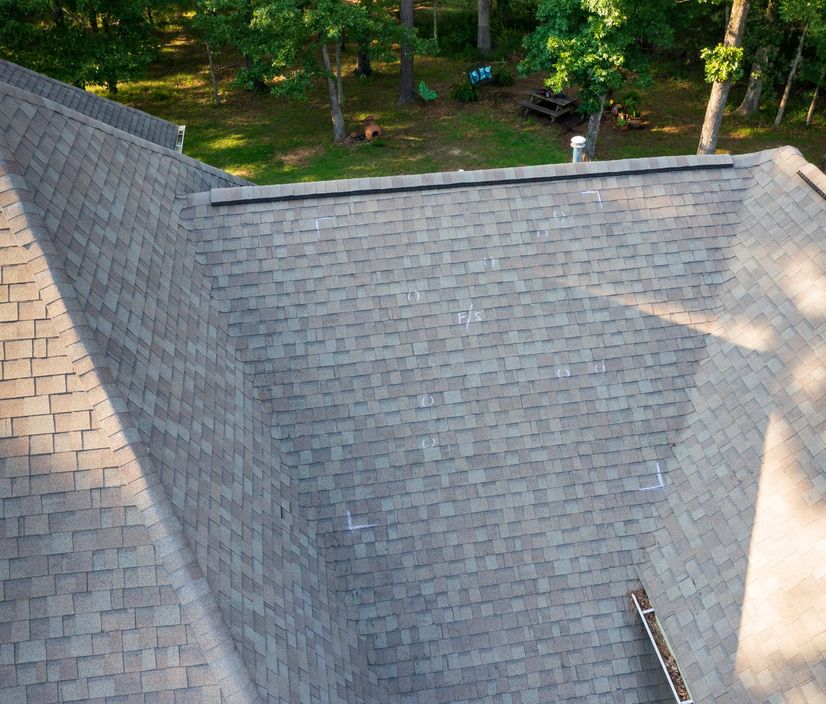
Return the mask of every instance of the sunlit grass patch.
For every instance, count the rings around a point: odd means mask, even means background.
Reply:
[[[241,58],[229,52],[216,55],[221,105],[214,107],[205,46],[183,26],[170,26],[163,38],[163,49],[144,80],[122,85],[116,99],[187,127],[185,153],[260,184],[540,164],[569,161],[569,139],[586,128],[577,118],[562,125],[519,115],[518,102],[526,90],[541,85],[543,76],[518,77],[514,86],[504,89],[484,85],[479,103],[461,105],[450,97],[451,86],[463,80],[472,61],[442,56],[416,56],[416,81],[422,80],[440,96],[433,103],[398,107],[398,63],[374,61],[374,75],[368,78],[354,77],[355,59],[352,45],[344,58],[344,110],[348,133],[358,136],[370,116],[382,126],[385,135],[380,143],[357,142],[342,146],[333,144],[326,85],[320,80],[304,101],[249,93],[232,85],[232,78]],[[617,91],[617,100],[632,90],[638,93],[647,129],[622,131],[608,112],[604,117],[597,147],[597,158],[609,159],[695,153],[709,88],[695,68],[657,60],[654,85],[643,89],[635,87]],[[787,120],[780,129],[773,128],[773,111],[770,106],[749,120],[727,113],[718,145],[723,150],[740,153],[786,144],[797,146],[810,160],[820,164],[826,150],[826,130],[821,112],[810,129],[803,126],[804,104],[800,98],[787,112]]]

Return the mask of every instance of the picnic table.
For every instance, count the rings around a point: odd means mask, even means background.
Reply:
[[[547,116],[553,121],[566,114],[573,112],[576,106],[576,99],[560,94],[555,94],[550,91],[539,89],[533,89],[526,94],[528,99],[520,101],[521,111],[523,115],[533,112]]]

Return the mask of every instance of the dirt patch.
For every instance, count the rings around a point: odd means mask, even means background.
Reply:
[[[292,167],[299,167],[307,165],[314,157],[322,153],[325,149],[320,145],[314,145],[295,148],[285,153],[278,154],[274,157],[285,165]]]
[[[690,699],[688,691],[676,660],[669,647],[646,593],[644,589],[640,589],[633,592],[643,612],[652,609],[649,613],[644,613],[643,617],[652,633],[656,647],[666,666],[667,671],[681,701]]]

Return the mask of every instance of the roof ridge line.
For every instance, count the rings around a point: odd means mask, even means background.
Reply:
[[[222,615],[216,598],[188,543],[183,527],[165,490],[149,453],[143,442],[100,350],[65,267],[43,221],[42,211],[27,196],[29,189],[16,162],[7,158],[4,140],[0,134],[0,208],[17,244],[25,251],[37,288],[74,371],[81,381],[95,419],[106,437],[121,472],[121,484],[140,513],[157,556],[161,559],[180,604],[202,650],[205,659],[226,701],[230,704],[262,704],[256,687]]]
[[[175,123],[165,119],[111,99],[86,90],[73,84],[68,83],[9,60],[0,58],[0,66],[6,64],[14,67],[14,69],[21,72],[45,81],[60,88],[62,90],[68,90],[79,95],[91,96],[110,105],[115,109],[121,109],[127,112],[136,113],[139,115],[146,115],[154,119],[168,124],[177,127]],[[0,82],[17,87],[5,80],[0,77]],[[27,92],[32,92],[21,88],[18,88]]]
[[[162,154],[167,157],[173,156],[187,165],[196,168],[201,171],[221,178],[230,183],[235,182],[240,184],[233,187],[243,187],[250,182],[245,179],[233,175],[186,155],[124,130],[118,128],[47,98],[4,81],[0,77],[0,94],[4,93],[21,101],[61,114],[69,119],[116,137],[121,140],[133,143],[147,150]],[[141,114],[150,115],[135,108],[129,108]]]
[[[214,188],[209,191],[210,205],[215,206],[311,199],[321,197],[349,197],[368,194],[430,191],[459,188],[538,183],[554,181],[575,180],[622,175],[659,173],[695,169],[734,168],[734,160],[730,154],[721,155],[653,157],[608,161],[569,163],[469,171],[440,172],[414,175],[378,177],[262,186],[237,186],[226,188]]]

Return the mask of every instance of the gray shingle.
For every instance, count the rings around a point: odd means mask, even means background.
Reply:
[[[626,592],[644,580],[698,701],[814,701],[823,696],[823,563],[822,398],[824,209],[821,197],[795,174],[801,167],[817,185],[824,180],[791,149],[741,157],[680,157],[255,188],[16,89],[1,86],[0,205],[17,240],[6,234],[0,282],[3,349],[0,409],[12,432],[1,438],[5,570],[0,618],[13,646],[0,654],[31,702],[152,693],[160,701],[216,700],[218,686],[245,669],[255,682],[229,699],[315,702],[668,701],[663,675],[626,602]],[[62,315],[62,301],[44,281],[63,269],[83,315]],[[143,487],[136,447],[155,468],[162,484]],[[25,267],[27,237],[54,254]],[[188,618],[188,603],[215,594],[214,609]],[[75,345],[85,340],[106,354],[77,355]],[[238,648],[215,655],[225,630]],[[86,382],[110,371],[116,384]]]

